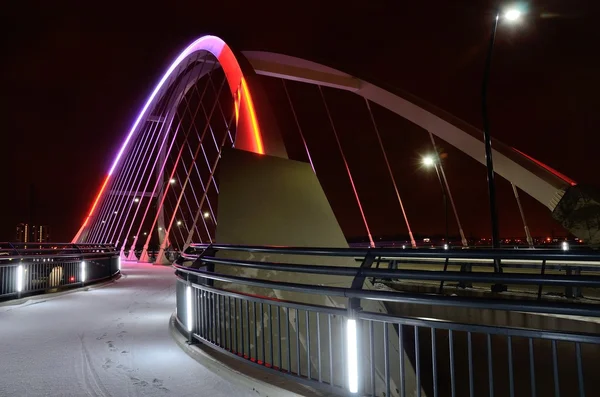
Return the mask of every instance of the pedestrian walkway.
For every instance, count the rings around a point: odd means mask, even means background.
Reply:
[[[0,306],[0,397],[69,396],[77,397],[88,396],[191,396],[232,397],[256,396],[256,393],[229,382],[210,371],[184,353],[172,339],[169,330],[169,319],[175,308],[175,279],[172,268],[133,263],[123,263],[123,278],[107,285],[69,293],[53,297],[39,296],[19,305]]]

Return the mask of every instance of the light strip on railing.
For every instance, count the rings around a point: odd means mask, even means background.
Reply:
[[[83,261],[81,263],[81,281],[83,284],[86,280],[86,263],[87,262]]]
[[[356,319],[348,319],[346,328],[347,330],[347,353],[348,375],[348,388],[351,393],[358,393],[358,365],[357,338]]]
[[[188,332],[191,332],[193,328],[192,309],[192,293],[191,286],[187,286],[186,289],[186,314],[187,328]]]
[[[23,288],[23,266],[21,265],[20,264],[17,268],[17,272],[16,279],[17,277],[16,287],[18,293],[22,292]]]

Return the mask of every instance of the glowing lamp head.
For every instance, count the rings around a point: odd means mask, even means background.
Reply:
[[[210,217],[210,213],[209,212],[205,212],[204,211],[203,216],[205,219]]]
[[[510,8],[512,9],[509,9],[505,12],[504,17],[507,21],[512,22],[519,20],[522,14],[521,11],[515,8]]]
[[[448,250],[449,249],[449,245],[448,244],[444,244],[443,246],[444,250]]]
[[[561,245],[562,250],[564,251],[568,251],[569,249],[569,245],[567,241],[563,241]]]
[[[433,166],[435,162],[434,163],[434,158],[431,156],[424,156],[422,160],[423,165],[427,166],[428,167]]]

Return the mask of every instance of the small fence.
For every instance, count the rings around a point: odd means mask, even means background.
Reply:
[[[120,263],[119,252],[111,245],[85,244],[80,245],[49,243],[0,243],[0,299],[10,299],[30,294],[43,292],[60,288],[78,286],[113,277],[120,272]]]
[[[578,396],[593,395],[600,385],[594,364],[600,352],[600,335],[595,332],[573,332],[491,325],[402,316],[381,303],[446,307],[448,311],[477,310],[535,315],[577,316],[584,321],[600,317],[600,305],[586,303],[515,299],[459,297],[440,294],[413,294],[373,289],[367,278],[507,283],[598,288],[600,284],[599,276],[468,273],[372,268],[378,257],[399,258],[404,256],[460,258],[523,259],[596,261],[600,258],[593,252],[521,251],[434,252],[427,250],[398,250],[250,247],[215,245],[192,245],[175,264],[177,277],[177,322],[190,341],[207,344],[229,355],[313,388],[342,395],[381,396]],[[338,258],[347,258],[350,265],[356,256],[364,256],[360,267],[328,265]],[[279,258],[291,258],[293,263],[265,261],[264,255],[275,255]],[[346,278],[346,282],[326,283],[324,278],[333,275]],[[296,258],[313,258],[319,265],[298,264]],[[232,253],[254,255],[253,260],[231,258]],[[300,282],[305,275],[311,275],[312,285]],[[283,281],[279,276],[285,274],[291,276]]]

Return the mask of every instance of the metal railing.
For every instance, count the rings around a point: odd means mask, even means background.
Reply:
[[[113,277],[120,272],[120,263],[119,252],[113,245],[89,244],[27,243],[0,243],[0,299],[4,300],[66,287],[74,287]]]
[[[399,258],[407,256],[422,258],[544,260],[598,261],[599,257],[595,252],[529,251],[518,250],[476,251],[452,251],[369,249],[345,249],[192,245],[174,265],[177,276],[177,322],[190,341],[207,344],[233,357],[315,388],[341,395],[390,396],[510,396],[518,395],[590,396],[600,385],[593,366],[600,350],[600,336],[592,324],[593,332],[571,332],[531,327],[515,327],[404,316],[390,308],[395,304],[423,307],[445,307],[449,313],[478,310],[482,313],[517,313],[556,319],[574,315],[588,326],[600,318],[600,305],[572,301],[560,302],[531,299],[470,298],[433,294],[418,294],[365,288],[367,278],[373,278],[525,284],[600,288],[600,276],[468,273],[371,268],[378,257]],[[271,262],[255,257],[262,254],[290,258],[292,263]],[[347,280],[322,286],[322,278],[333,275]],[[329,266],[336,257],[347,257],[349,266]],[[253,260],[231,258],[233,252],[254,255]],[[318,265],[300,264],[298,258],[312,258]],[[311,284],[298,282],[300,276],[313,275]],[[359,268],[351,265],[356,256],[364,256]],[[313,297],[323,298],[318,305]]]

